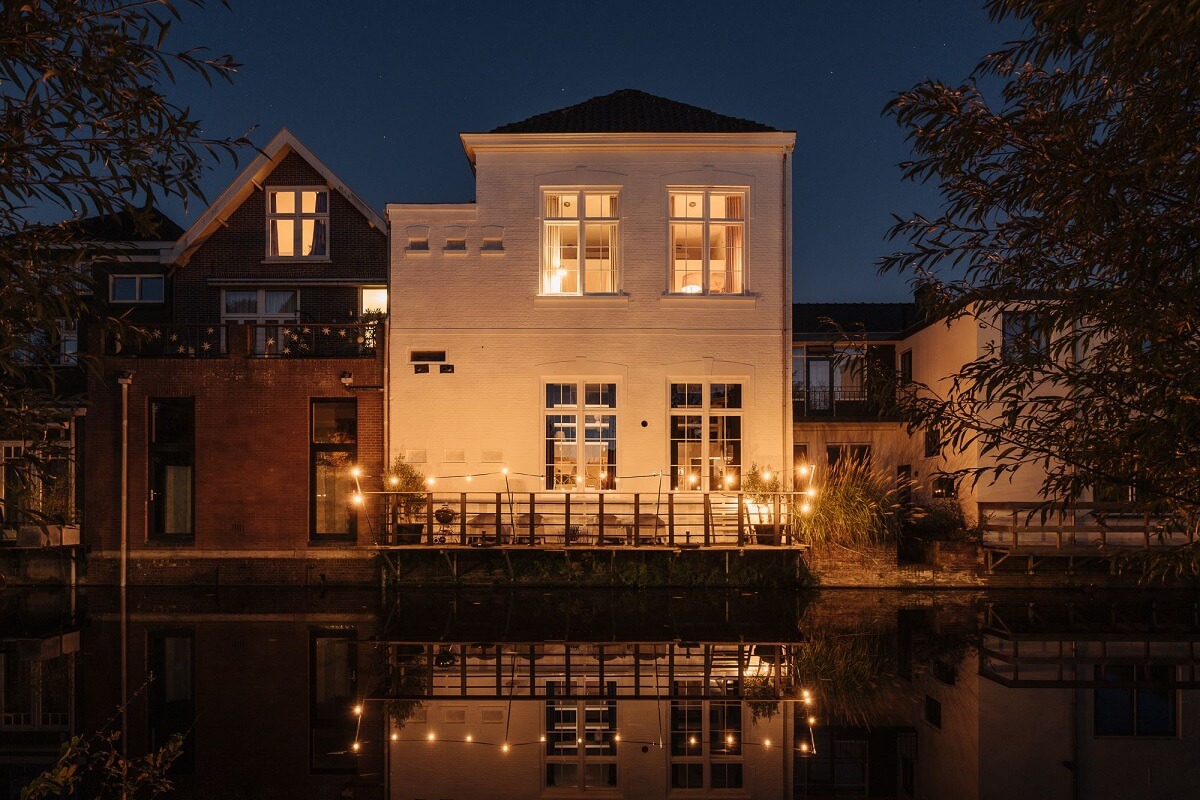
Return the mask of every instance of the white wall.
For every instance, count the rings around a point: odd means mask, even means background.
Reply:
[[[540,476],[544,473],[543,381],[578,379],[618,384],[618,473],[629,477],[668,469],[668,386],[683,379],[744,381],[743,464],[790,462],[790,275],[786,233],[790,214],[790,147],[723,146],[706,149],[636,147],[616,136],[612,147],[477,148],[477,203],[474,207],[388,206],[391,227],[390,456],[425,450],[425,474],[439,476],[500,471],[500,462],[483,462],[484,450],[499,451],[511,472]],[[749,297],[664,297],[668,273],[667,186],[748,186],[746,277]],[[619,265],[622,294],[616,297],[539,297],[541,270],[541,190],[549,186],[617,186],[620,192]],[[445,349],[455,373],[415,375],[408,359],[411,349]],[[446,227],[467,228],[467,254],[443,253]],[[409,226],[429,226],[429,254],[406,251]],[[486,226],[503,226],[504,254],[480,253]],[[438,489],[494,489],[504,484],[499,476],[467,484],[460,480],[439,481]],[[621,491],[655,491],[656,478],[622,480]],[[542,478],[511,476],[514,491],[544,488]],[[465,462],[446,461],[447,451],[465,451]]]

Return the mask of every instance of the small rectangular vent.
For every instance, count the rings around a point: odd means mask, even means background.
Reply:
[[[483,708],[481,711],[481,722],[484,724],[502,724],[504,721],[504,708]]]
[[[444,709],[444,719],[445,723],[462,724],[466,722],[467,711],[465,707],[451,707]]]
[[[442,374],[453,374],[455,370],[454,365],[450,364],[441,364],[438,371]]]
[[[412,464],[423,464],[427,462],[427,451],[423,449],[404,450],[404,462]]]
[[[429,374],[429,364],[413,364],[414,374]]]
[[[445,450],[443,461],[450,463],[461,463],[465,462],[465,450]]]
[[[499,463],[504,460],[503,451],[491,449],[493,450],[482,450],[481,461],[487,463]]]
[[[446,350],[415,350],[410,352],[410,362],[417,363],[422,362],[426,363],[435,362],[446,362]]]

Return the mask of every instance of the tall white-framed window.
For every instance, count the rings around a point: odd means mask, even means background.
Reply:
[[[617,787],[617,743],[618,705],[616,699],[616,681],[606,681],[602,686],[596,679],[548,680],[545,731],[545,787],[549,789],[576,790],[583,791],[589,788]],[[588,699],[569,699],[581,695]]]
[[[326,259],[329,255],[329,194],[327,189],[310,187],[267,188],[267,257],[285,259]]]
[[[549,382],[545,384],[545,440],[546,486],[550,489],[566,490],[579,489],[615,489],[617,473],[617,387],[616,383],[580,381],[576,382]]]
[[[223,290],[222,295],[222,323],[254,324],[250,350],[256,355],[273,355],[279,353],[283,345],[280,326],[297,323],[299,314],[299,294],[298,290],[276,289],[248,289],[244,290]]]
[[[742,460],[743,385],[737,382],[717,381],[673,382],[670,387],[670,429],[671,490],[733,491],[740,487]]]
[[[695,188],[668,190],[670,252],[670,271],[669,292],[681,294],[741,294],[745,292],[745,251],[746,191],[742,189]]]
[[[548,190],[543,193],[544,205],[543,262],[541,294],[546,295],[614,294],[619,288],[617,257],[618,193],[614,190],[587,191],[573,190]]]
[[[729,699],[705,699],[704,684],[698,681],[676,681],[673,686],[677,699],[670,702],[670,786],[671,790],[743,789],[743,704],[732,687],[726,687]]]

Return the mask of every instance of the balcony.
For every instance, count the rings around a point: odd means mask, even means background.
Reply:
[[[108,337],[100,350],[107,355],[125,358],[158,359],[216,359],[234,356],[288,359],[322,358],[353,359],[374,359],[383,335],[382,322],[340,324],[327,323],[265,324],[254,323],[170,324],[143,325],[120,337]]]
[[[865,387],[808,387],[796,384],[793,388],[793,421],[835,419],[845,421],[891,420],[897,419],[890,402],[884,404]]]

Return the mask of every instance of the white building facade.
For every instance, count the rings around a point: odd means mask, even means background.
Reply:
[[[477,202],[452,205],[391,204],[386,210],[391,231],[388,452],[417,466],[442,489],[538,491],[714,491],[736,488],[748,467],[785,468],[790,464],[791,164],[795,135],[633,91],[624,91],[494,130],[460,137],[476,175]]]

